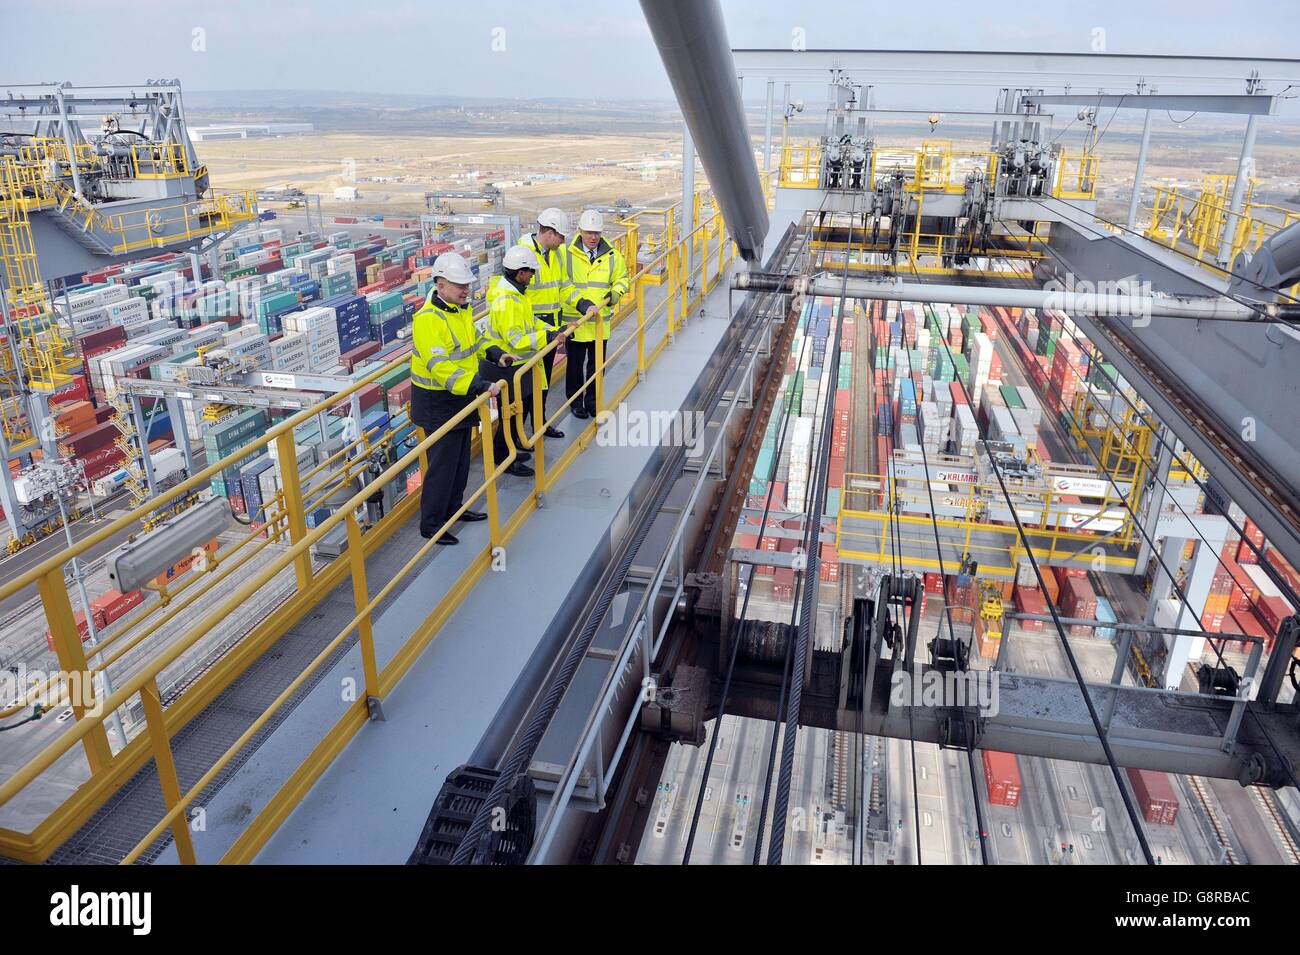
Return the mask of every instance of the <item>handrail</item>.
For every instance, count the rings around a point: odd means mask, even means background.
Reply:
[[[66,672],[96,673],[117,662],[261,552],[288,535],[290,543],[252,577],[235,586],[183,635],[157,650],[110,695],[91,709],[74,705],[77,720],[0,787],[0,804],[5,804],[80,742],[87,747],[92,780],[122,765],[122,754],[113,755],[99,742],[106,718],[139,694],[144,704],[145,729],[130,741],[134,760],[145,743],[158,761],[168,812],[153,834],[130,856],[135,859],[170,824],[183,861],[194,861],[187,829],[176,821],[205,783],[181,797],[179,787],[166,782],[171,766],[169,727],[158,696],[157,677],[270,580],[296,565],[300,592],[313,599],[310,548],[340,524],[347,524],[352,576],[358,604],[355,619],[328,646],[334,648],[359,628],[369,695],[379,695],[369,614],[459,517],[454,514],[374,598],[364,599],[365,550],[354,512],[367,498],[406,471],[453,428],[477,412],[483,436],[491,433],[490,398],[480,395],[450,421],[418,442],[313,529],[306,528],[302,517],[344,482],[356,481],[357,458],[349,458],[345,447],[303,475],[297,474],[293,431],[410,360],[404,355],[378,367],[340,391],[295,414],[203,470],[0,587],[0,600],[36,582]],[[186,594],[180,602],[153,604],[166,609],[151,620],[148,614],[132,623],[149,622],[143,632],[122,630],[92,648],[95,653],[116,642],[111,656],[90,668],[81,653],[80,667],[67,667],[64,655],[81,651],[63,582],[63,565],[172,502],[200,490],[216,474],[264,448],[281,452],[284,487],[262,506],[268,518],[221,555],[215,576],[191,575],[179,583],[170,597]],[[638,347],[638,373],[645,371],[645,331],[668,308],[668,332],[649,357],[653,362],[678,327],[671,317],[679,306],[684,317],[690,302],[689,278],[700,276],[700,300],[735,252],[720,215],[716,213],[687,235],[673,240],[659,257],[634,272],[632,296],[612,315],[611,328],[635,315],[637,330],[607,356],[603,352],[603,317],[594,318],[598,333],[596,370],[587,382],[597,388],[598,409],[606,404],[601,392],[609,365],[635,343]],[[501,533],[496,499],[498,478],[517,457],[513,431],[522,425],[521,377],[544,357],[541,351],[515,372],[515,401],[505,391],[499,416],[508,455],[494,463],[490,440],[480,442],[485,468],[483,483],[463,504],[462,511],[487,495],[490,536],[495,544]],[[328,655],[328,648],[258,720],[204,777],[208,781]],[[665,289],[663,300],[647,314],[643,302],[648,272],[665,263],[675,284]],[[696,266],[687,277],[676,268],[687,248],[695,250]],[[565,451],[561,466],[566,466],[586,443],[578,442]],[[310,492],[319,496],[309,506],[302,498],[309,479],[319,477]],[[77,810],[64,802],[49,818],[66,818]],[[623,385],[615,402],[636,384],[636,374]],[[511,519],[511,528],[527,515],[522,506]],[[536,477],[539,490],[547,486],[540,465]],[[370,448],[368,434],[350,444]],[[396,433],[388,429],[377,443],[389,441]],[[535,377],[535,400],[540,397],[540,377]],[[539,466],[543,453],[534,433]],[[333,461],[342,465],[323,474]]]

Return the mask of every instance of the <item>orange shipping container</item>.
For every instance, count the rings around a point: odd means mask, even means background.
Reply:
[[[1059,605],[1060,589],[1059,584],[1055,575],[1051,573],[1042,574],[1043,578],[1043,582],[1047,592],[1047,596],[1051,603]]]

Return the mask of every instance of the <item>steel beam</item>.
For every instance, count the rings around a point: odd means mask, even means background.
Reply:
[[[1115,717],[1107,735],[1116,760],[1121,766],[1214,777],[1261,785],[1282,785],[1288,780],[1281,759],[1295,766],[1300,757],[1300,739],[1294,731],[1295,704],[1273,707],[1252,701],[1243,703],[1253,716],[1234,727],[1233,712],[1243,700],[1141,687],[1087,683],[1088,692],[1099,711],[1112,706]],[[1105,765],[1106,758],[1084,706],[1080,688],[1072,679],[995,671],[972,671],[972,677],[997,681],[993,710],[980,714],[978,748]],[[864,714],[858,704],[840,707],[833,652],[817,651],[812,686],[805,691],[800,725],[919,741],[942,742],[951,708],[919,705],[908,707],[890,703],[894,665],[886,659],[868,680],[873,687],[872,703]],[[776,686],[734,680],[725,713],[769,719]]]
[[[1059,291],[1031,288],[985,287],[867,279],[845,279],[830,275],[791,281],[790,290],[798,293],[824,296],[841,295],[849,298],[1056,309],[1069,313],[1082,312],[1099,315],[1131,317],[1137,320],[1150,316],[1195,320],[1250,322],[1260,320],[1256,310],[1222,296],[1191,297],[1156,294],[1133,294],[1100,289],[1095,292]],[[751,273],[737,273],[733,278],[733,287],[739,290],[767,289],[769,276]]]
[[[1128,229],[1134,229],[1136,225],[1140,196],[1141,185],[1144,175],[1151,134],[1152,120],[1152,113],[1148,110],[1145,114],[1142,134],[1140,142],[1126,222]]]
[[[750,263],[760,258],[769,222],[732,59],[726,39],[725,25],[718,0],[642,0],[641,6],[680,105],[729,229],[743,258]]]
[[[1230,264],[1231,250],[1244,198],[1246,185],[1253,171],[1253,151],[1257,132],[1258,118],[1255,114],[1248,117],[1228,212],[1218,253],[1219,264],[1226,267]]]
[[[764,164],[764,174],[770,173],[772,157],[772,124],[775,90],[775,84],[772,80],[767,85],[767,91],[765,115]]]
[[[1159,80],[1162,89],[1219,91],[1239,83],[1242,89],[1255,76],[1264,84],[1300,83],[1300,60],[1276,58],[985,51],[885,50],[826,49],[797,51],[780,48],[731,50],[737,71],[742,75],[798,80],[824,76],[832,70],[841,70],[857,80],[881,83],[974,86],[1034,86],[1074,84],[1103,91],[1126,92],[1138,89],[1138,83]]]
[[[1023,96],[1021,102],[1025,104],[1083,106],[1099,109],[1111,108],[1182,111],[1209,113],[1251,115],[1276,115],[1279,98],[1267,95],[1143,94],[1100,94],[1096,95],[1062,94],[1032,94]]]
[[[690,236],[696,229],[694,196],[695,152],[694,143],[689,126],[684,124],[683,130],[682,167],[682,216],[681,233],[683,237]],[[692,288],[691,278],[693,266],[693,253],[694,243],[689,241],[684,244],[684,266],[685,284]]]

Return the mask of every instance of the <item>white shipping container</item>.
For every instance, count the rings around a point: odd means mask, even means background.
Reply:
[[[955,443],[958,453],[967,454],[973,453],[979,437],[978,427],[973,413],[968,405],[960,404],[955,406],[955,416],[954,416],[956,435]]]
[[[1003,406],[992,405],[988,410],[988,425],[989,431],[988,436],[990,440],[1007,441],[1020,435],[1019,431],[1009,409]]]
[[[1036,425],[1031,414],[1026,409],[1009,409],[1018,432],[1029,443],[1036,443],[1037,439]]]
[[[1028,386],[1019,386],[1017,390],[1025,407],[1025,410],[1030,414],[1033,425],[1037,427],[1041,425],[1042,415],[1041,404],[1034,393],[1032,388]]]

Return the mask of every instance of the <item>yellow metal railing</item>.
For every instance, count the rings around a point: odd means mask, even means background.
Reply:
[[[146,179],[169,178],[190,175],[184,147],[178,143],[137,144],[131,147],[131,158],[134,178]]]
[[[1218,252],[1230,219],[1231,195],[1234,177],[1222,175],[1207,176],[1199,192],[1186,192],[1174,186],[1157,186],[1150,221],[1143,232],[1146,237],[1165,246],[1185,252],[1201,264],[1221,274],[1225,271],[1218,263]],[[1228,262],[1233,262],[1242,251],[1255,251],[1268,237],[1300,220],[1300,212],[1284,207],[1252,201],[1255,182],[1252,178],[1245,188],[1241,210],[1233,223],[1229,246]],[[1293,286],[1287,293],[1295,295],[1300,286]]]
[[[186,818],[187,806],[353,633],[362,647],[365,690],[333,727],[322,727],[320,744],[244,830],[222,861],[250,860],[367,718],[366,698],[388,694],[489,566],[493,549],[507,543],[535,510],[538,494],[531,494],[512,515],[501,514],[497,480],[517,455],[511,431],[521,427],[522,400],[531,398],[542,430],[540,376],[534,376],[532,396],[519,395],[521,379],[543,359],[540,353],[518,368],[498,415],[506,428],[507,458],[494,461],[491,441],[478,441],[485,480],[467,493],[462,510],[478,504],[487,510],[489,543],[382,670],[375,659],[372,620],[376,606],[421,563],[458,516],[454,516],[371,596],[365,561],[417,510],[419,494],[409,495],[364,534],[355,513],[371,494],[416,466],[423,470],[428,450],[461,421],[477,420],[481,434],[492,427],[489,398],[481,395],[454,419],[404,453],[378,477],[367,479],[365,456],[374,446],[364,437],[300,475],[293,431],[410,360],[407,356],[387,363],[326,400],[275,425],[257,439],[0,587],[0,601],[35,583],[61,673],[26,693],[21,705],[0,711],[0,719],[17,714],[42,696],[61,691],[76,677],[81,686],[93,686],[93,675],[137,661],[131,673],[116,673],[117,689],[106,700],[84,694],[72,704],[75,720],[0,786],[0,806],[11,803],[78,745],[84,750],[88,774],[83,783],[28,833],[0,829],[0,853],[30,862],[44,859],[150,758],[156,761],[166,810],[154,828],[126,857],[131,862],[169,830],[183,862],[196,862]],[[158,588],[158,599],[97,643],[95,664],[87,662],[63,576],[65,563],[133,528],[146,526],[155,513],[193,496],[224,470],[256,453],[275,449],[282,482],[260,522],[205,557],[201,565]],[[666,348],[688,316],[721,279],[735,251],[713,206],[690,235],[679,238],[634,275],[630,293],[609,322],[614,330],[632,326],[626,337],[607,351],[597,318],[597,368],[589,380],[601,412],[619,403]],[[191,788],[182,790],[175,776],[171,741],[177,732],[286,631],[345,579],[351,578],[357,613]],[[164,671],[203,640],[217,625],[286,573],[296,582],[292,593],[207,671],[164,706],[159,683]],[[550,465],[536,431],[525,440],[533,448],[536,492],[550,489],[594,438],[596,420]],[[106,719],[138,698],[144,718],[141,730],[114,753],[106,735]],[[350,541],[346,558],[314,567],[310,549],[326,534],[343,524]],[[348,503],[309,530],[305,519],[335,490],[357,480],[367,481]],[[607,381],[609,367],[633,348],[638,358],[623,382]],[[666,275],[658,304],[647,308],[645,278],[654,271]],[[167,643],[162,636],[188,610],[184,631]],[[261,567],[249,563],[262,554]]]
[[[887,475],[846,474],[842,501],[837,522],[837,540],[841,555],[869,562],[888,562],[898,542],[934,550],[932,516],[901,513],[898,508],[900,497],[916,502],[928,503],[930,496],[925,480]],[[1032,550],[1036,558],[1049,562],[1075,561],[1085,567],[1095,558],[1087,545],[1103,543],[1102,533],[1067,529],[1064,525],[1094,515],[1109,522],[1119,521],[1121,526],[1104,534],[1104,543],[1123,550],[1133,546],[1136,532],[1123,500],[1108,489],[1106,496],[1081,504],[1050,488],[1009,488],[1021,524],[1050,545]],[[934,492],[936,502],[965,510],[961,517],[938,517],[939,528],[956,532],[952,545],[980,562],[981,573],[1014,577],[1018,558],[1027,552],[1019,538],[1011,547],[978,543],[977,535],[992,533],[1016,535],[1015,524],[992,521],[988,513],[990,501],[1001,508],[1005,503],[1000,485],[961,485],[959,492]],[[939,570],[939,559],[908,556],[905,561],[911,569]],[[1135,559],[1107,554],[1106,569],[1131,568]],[[845,524],[857,520],[879,525],[879,530],[866,534]]]
[[[787,142],[782,147],[777,183],[780,188],[818,188],[822,150],[819,141]]]
[[[1055,181],[1052,187],[1052,195],[1057,198],[1071,200],[1090,200],[1095,198],[1099,165],[1098,157],[1090,153],[1083,153],[1076,157],[1062,149],[1058,156]]]
[[[989,182],[994,181],[998,166],[998,154],[987,150],[955,150],[950,140],[924,140],[919,147],[878,145],[872,150],[869,177],[873,183],[881,168],[899,168],[910,174],[906,187],[911,194],[940,192],[958,194],[964,192],[966,175],[975,171],[981,171]],[[818,188],[823,149],[819,141],[785,142],[781,150],[776,182],[780,188]],[[1094,159],[1090,168],[1094,179],[1096,166]]]

